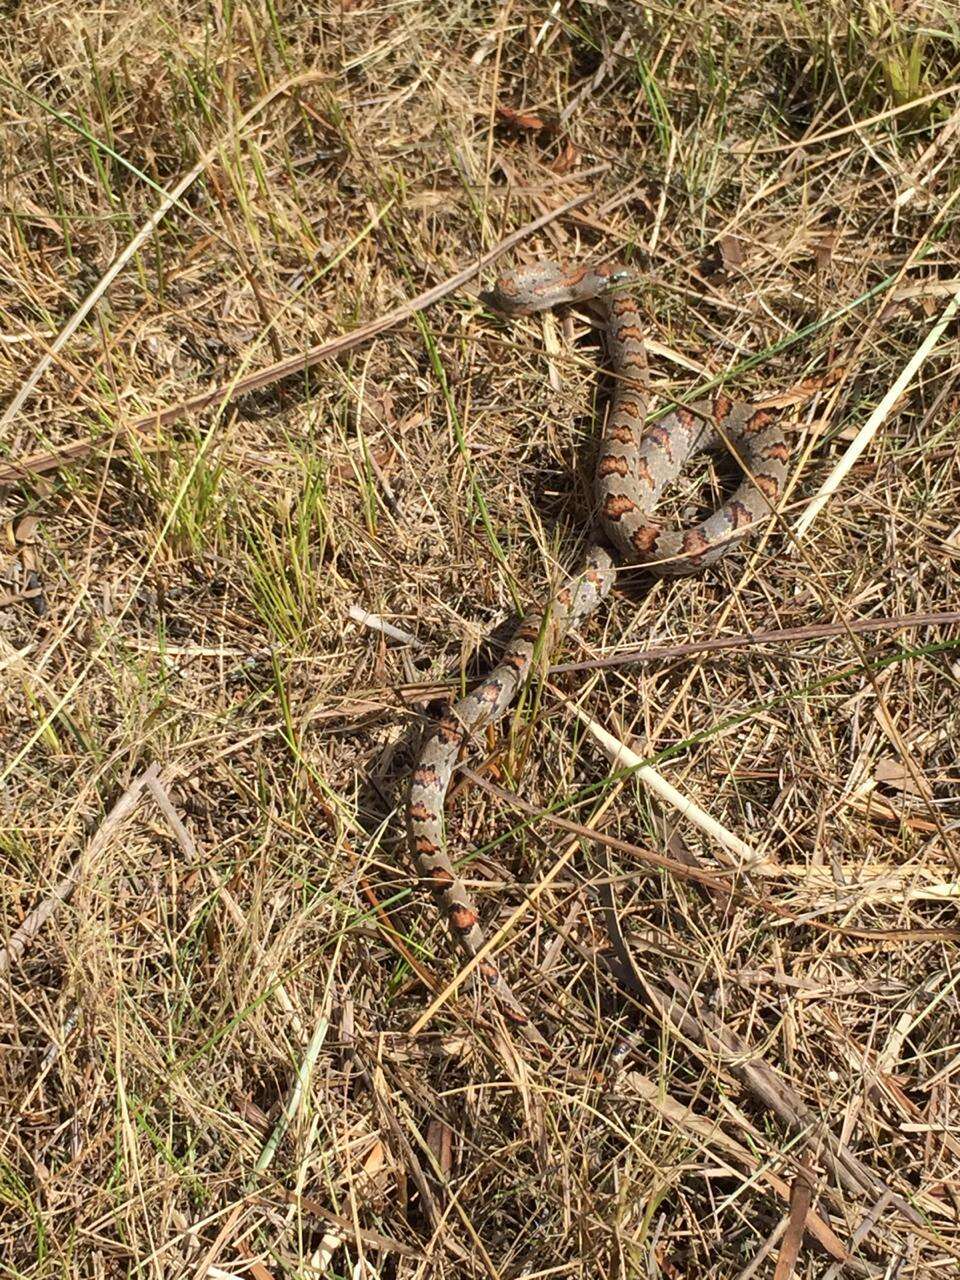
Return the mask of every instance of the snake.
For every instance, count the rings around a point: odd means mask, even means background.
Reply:
[[[545,606],[526,613],[508,642],[497,666],[470,692],[451,705],[425,737],[410,777],[406,808],[407,844],[420,884],[430,890],[459,949],[468,960],[477,960],[485,941],[475,904],[451,857],[444,832],[445,798],[461,752],[473,734],[503,717],[539,659],[554,652],[568,632],[585,622],[612,589],[617,555],[623,564],[640,566],[655,577],[676,577],[700,572],[731,552],[759,521],[772,515],[786,487],[790,449],[777,412],[729,398],[724,392],[682,406],[655,420],[650,418],[646,349],[638,304],[629,291],[634,272],[614,262],[581,266],[542,260],[506,271],[487,298],[506,318],[526,316],[569,304],[589,304],[603,331],[613,383],[595,468],[596,529],[577,567]],[[745,475],[730,497],[703,520],[688,527],[671,526],[656,518],[656,505],[692,455],[720,448],[731,451]],[[528,1015],[488,954],[475,964],[481,978],[512,1022],[528,1024]]]

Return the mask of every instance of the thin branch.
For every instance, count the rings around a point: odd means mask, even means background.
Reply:
[[[499,786],[467,766],[461,764],[458,771],[473,783],[520,812],[535,820],[541,820],[559,829],[572,833],[589,842],[595,842],[627,854],[648,865],[665,871],[679,878],[703,885],[709,890],[727,895],[732,901],[757,908],[786,922],[835,936],[876,942],[943,941],[960,941],[960,928],[948,927],[924,928],[861,929],[856,927],[835,925],[813,917],[801,917],[768,897],[762,897],[736,887],[732,881],[730,872],[697,867],[565,818],[558,814],[531,804],[516,794]]]
[[[710,652],[757,647],[761,645],[781,645],[854,633],[858,634],[933,626],[948,626],[960,623],[960,610],[908,614],[890,617],[856,619],[849,622],[816,624],[730,636],[709,638],[675,645],[633,649],[586,661],[555,664],[548,669],[551,675],[568,672],[578,672],[673,659]]]
[[[130,784],[108,813],[85,849],[77,859],[68,875],[62,879],[44,901],[31,911],[12,936],[7,947],[0,951],[0,973],[6,972],[23,953],[43,926],[72,895],[86,870],[103,854],[117,829],[136,808],[142,791],[158,777],[159,766],[154,762],[135,780]]]
[[[565,702],[594,739],[616,770],[630,769],[647,789],[702,831],[707,837],[718,844],[737,861],[731,864],[738,870],[760,875],[775,876],[780,872],[776,864],[726,828],[693,801],[678,790],[651,766],[644,763],[641,757],[568,699],[564,698]],[[722,858],[727,865],[731,865],[730,858]],[[562,698],[558,690],[553,691]]]
[[[321,362],[336,359],[456,291],[530,235],[587,201],[593,193],[587,191],[552,209],[508,236],[492,249],[450,277],[389,312],[349,333],[312,346],[306,351],[274,363],[254,373],[236,377],[171,406],[140,416],[118,431],[145,440],[150,434],[188,414],[216,405],[220,408],[244,395],[305,371]],[[14,483],[29,475],[50,471],[87,456],[105,437],[92,435],[60,449],[35,454],[0,468],[0,485]]]
[[[278,96],[285,92],[328,77],[325,73],[312,71],[283,80],[269,90],[236,123],[226,136],[208,149],[173,189],[165,193],[158,207],[115,259],[67,322],[32,370],[0,418],[0,434],[22,409],[30,394],[44,373],[121,271],[143,246],[169,211],[180,202],[181,197],[218,155],[225,144],[234,142],[242,130]]]
[[[915,375],[939,342],[951,320],[960,307],[960,295],[955,295],[948,303],[937,322],[931,329],[843,454],[817,493],[811,500],[794,529],[797,539],[805,534],[829,499],[836,491],[850,470],[869,444]]]

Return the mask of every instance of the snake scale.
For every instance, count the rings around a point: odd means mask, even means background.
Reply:
[[[726,555],[761,517],[769,516],[784,489],[790,450],[776,414],[718,394],[675,411],[655,422],[647,422],[648,400],[644,339],[637,303],[622,289],[632,273],[611,264],[572,268],[540,261],[503,274],[490,297],[494,306],[509,317],[527,315],[563,304],[589,302],[602,323],[614,383],[595,472],[597,516],[601,534],[590,543],[580,566],[544,608],[525,615],[495,669],[470,693],[453,704],[425,740],[411,777],[406,815],[409,849],[421,880],[430,888],[459,946],[468,958],[475,957],[484,943],[477,910],[448,853],[444,835],[444,802],[458,756],[469,735],[503,717],[528,675],[537,653],[550,654],[567,632],[585,620],[609,592],[615,576],[611,546],[627,563],[641,565],[657,577],[696,573]],[[720,445],[733,451],[746,476],[729,499],[699,524],[685,529],[666,527],[653,517],[659,499],[691,455]],[[491,959],[485,957],[478,970],[512,1020],[526,1024],[526,1015]]]

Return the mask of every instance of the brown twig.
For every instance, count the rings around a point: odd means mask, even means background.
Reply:
[[[0,951],[0,973],[6,972],[23,953],[43,926],[72,895],[84,873],[106,849],[116,830],[137,807],[142,791],[158,777],[159,766],[153,762],[130,784],[111,809],[70,871],[56,886],[52,892],[27,916],[12,936],[7,947]]]
[[[635,962],[621,928],[609,880],[600,886],[606,928],[614,954],[608,965],[620,983],[642,999],[643,1004],[701,1050],[716,1055],[744,1088],[819,1154],[840,1184],[852,1192],[874,1195],[885,1186],[856,1157],[841,1139],[836,1138],[825,1122],[811,1111],[791,1086],[715,1014],[682,979],[672,974],[667,981],[673,990],[665,990],[646,976]],[[897,1208],[913,1222],[921,1221],[912,1208],[897,1196]],[[799,1223],[805,1223],[810,1204],[808,1199],[801,1212]]]
[[[801,1157],[791,1189],[789,1216],[786,1232],[782,1243],[773,1280],[790,1280],[795,1273],[796,1265],[799,1256],[805,1224],[812,1203],[813,1183],[810,1175],[809,1162],[806,1157]]]
[[[683,1104],[666,1090],[662,1079],[652,1079],[637,1070],[631,1069],[623,1075],[632,1092],[663,1120],[717,1159],[734,1163],[754,1172],[759,1179],[771,1186],[781,1199],[789,1200],[789,1185],[774,1171],[769,1162],[734,1139],[712,1119],[699,1114],[691,1107]],[[878,1271],[861,1259],[851,1256],[832,1228],[815,1210],[811,1208],[805,1223],[806,1229],[837,1262],[839,1267],[859,1276],[879,1275]]]
[[[868,930],[830,924],[812,917],[802,919],[793,912],[768,898],[752,894],[735,886],[726,872],[705,870],[590,828],[533,805],[462,764],[459,771],[476,785],[519,811],[583,838],[628,854],[649,865],[723,893],[733,901],[758,908],[785,921],[836,936],[878,942],[935,941],[960,940],[960,928],[918,929],[888,929]]]
[[[312,346],[307,351],[276,362],[258,371],[228,381],[173,405],[141,416],[118,430],[142,438],[190,413],[198,412],[215,404],[221,407],[248,393],[268,386],[292,375],[304,372],[321,362],[338,358],[457,290],[530,235],[587,201],[592,193],[587,191],[548,211],[511,234],[469,266],[382,316],[351,332]],[[102,437],[90,436],[57,450],[35,454],[0,468],[0,485],[14,483],[27,476],[53,470],[84,457],[100,443]]]
[[[271,1195],[264,1193],[256,1196],[260,1203],[269,1206],[274,1206],[273,1196],[277,1196],[283,1201],[336,1227],[371,1248],[393,1253],[405,1257],[419,1259],[424,1256],[422,1251],[405,1244],[394,1238],[370,1229],[358,1228],[353,1220],[330,1210],[316,1198],[288,1190],[278,1186]]]
[[[888,630],[909,629],[927,626],[948,626],[960,623],[960,611],[935,612],[907,614],[893,617],[858,619],[847,622],[817,624],[751,633],[737,636],[708,638],[675,645],[628,650],[591,660],[553,665],[549,669],[550,674],[586,671],[649,662],[669,660],[692,655],[734,649],[752,648],[764,644],[777,645],[838,636],[852,632],[858,634]]]

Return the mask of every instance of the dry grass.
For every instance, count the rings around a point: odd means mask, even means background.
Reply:
[[[556,675],[535,685],[451,807],[451,833],[472,864],[491,930],[526,903],[500,946],[501,962],[558,1052],[549,1069],[462,991],[411,1032],[455,968],[434,908],[411,891],[396,809],[429,698],[481,670],[516,608],[541,600],[575,556],[587,521],[599,350],[585,326],[499,322],[468,287],[339,361],[130,440],[123,428],[138,417],[361,326],[466,265],[514,229],[583,190],[591,197],[521,252],[622,253],[638,267],[662,397],[727,372],[741,393],[762,397],[842,365],[843,379],[797,410],[798,475],[789,510],[764,541],[699,580],[624,587],[562,657],[575,663],[645,645],[955,607],[960,533],[960,395],[955,321],[800,541],[789,531],[957,290],[959,29],[953,2],[612,5],[400,3],[77,6],[5,4],[0,285],[4,464],[98,434],[90,457],[7,487],[0,587],[0,879],[4,933],[0,1276],[668,1276],[823,1276],[846,1247],[856,1255],[835,1274],[921,1276],[954,1272],[959,1256],[956,916],[959,807],[956,628],[831,636]],[[719,846],[653,803],[634,775],[612,774],[574,708],[634,748],[716,821],[780,866],[731,895],[705,885]],[[765,1063],[804,1111],[810,1143],[757,1099]],[[647,993],[612,971],[604,909],[611,903]],[[832,1173],[823,1135],[845,1142],[873,1181],[867,1194]],[[417,637],[407,648],[350,618],[353,606]],[[82,302],[144,228],[136,250],[78,324]],[[49,608],[22,596],[32,554]],[[715,477],[705,463],[678,500],[688,507]],[[39,517],[32,549],[10,541],[23,515]],[[163,196],[206,154],[208,162],[176,202]],[[545,822],[546,809],[608,841]]]

